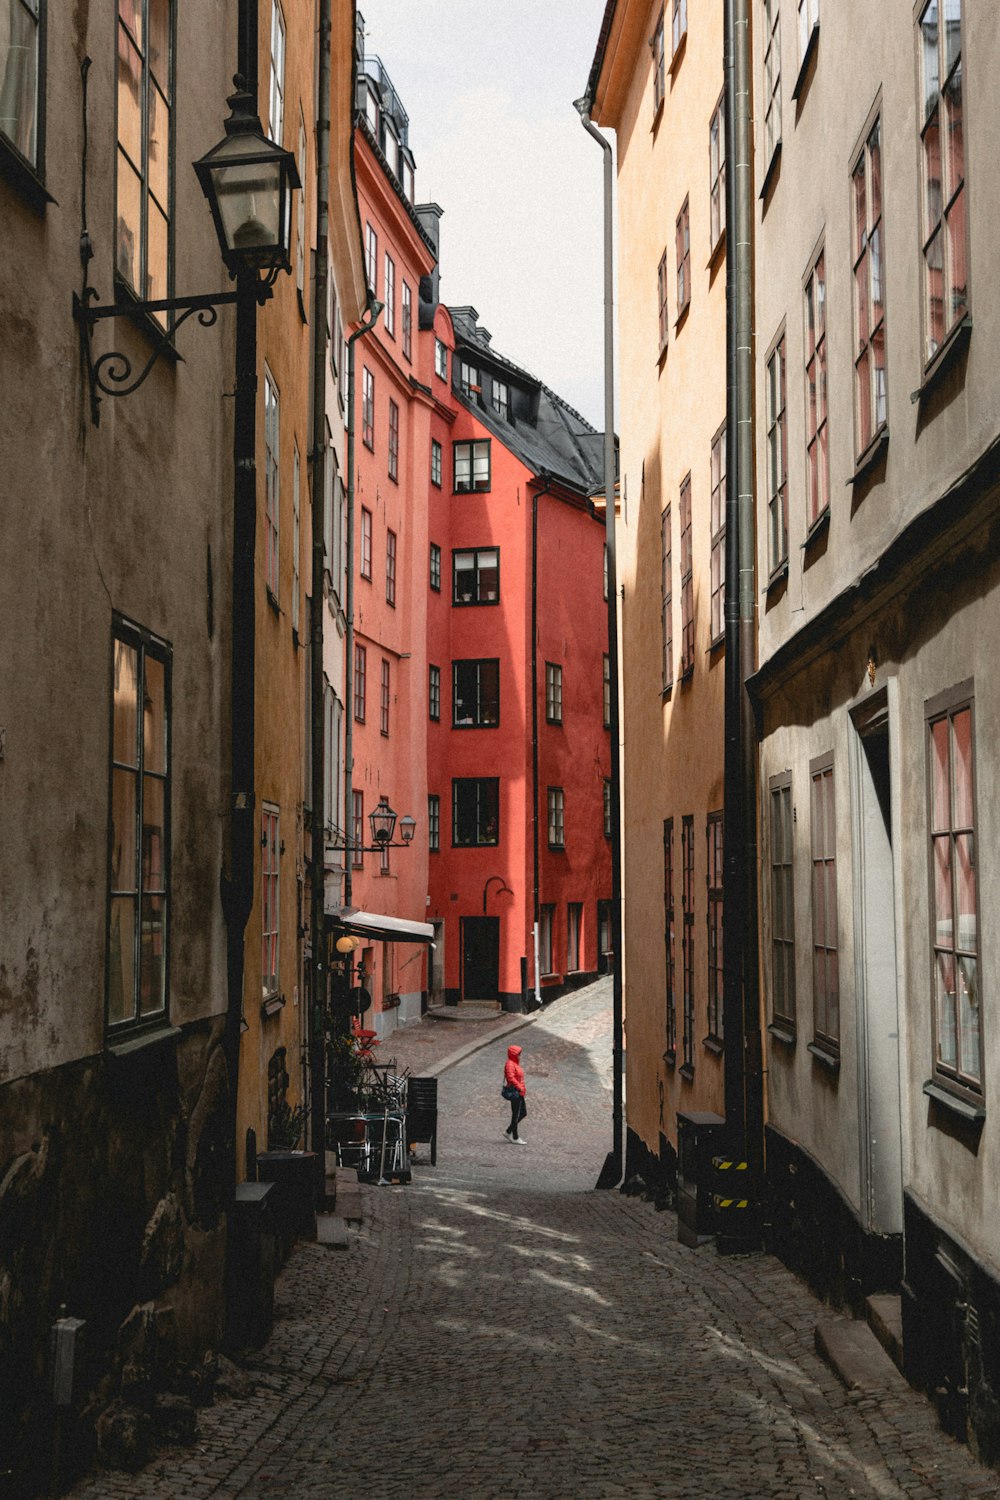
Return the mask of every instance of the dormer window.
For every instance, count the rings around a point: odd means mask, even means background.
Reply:
[[[439,339],[435,339],[435,373],[441,379],[446,381],[448,374],[448,353],[446,345]]]
[[[479,370],[464,360],[459,362],[459,378],[458,382],[461,393],[470,400],[478,400],[481,395],[481,378]]]
[[[376,140],[378,139],[379,125],[379,113],[377,100],[370,86],[365,90],[365,115],[368,126]]]
[[[413,166],[401,150],[400,154],[401,166],[401,183],[404,194],[411,204],[414,200],[415,189],[414,170]]]
[[[505,421],[509,419],[510,400],[508,384],[494,379],[493,384],[493,404],[497,412]]]
[[[383,152],[390,168],[394,174],[399,175],[399,145],[397,136],[391,123],[386,117],[384,124]]]

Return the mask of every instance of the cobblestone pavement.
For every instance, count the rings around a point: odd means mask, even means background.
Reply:
[[[770,1257],[720,1259],[710,1244],[694,1252],[677,1244],[675,1216],[592,1186],[610,1143],[609,990],[603,982],[544,1013],[516,1036],[525,1049],[529,1110],[522,1149],[504,1141],[505,1108],[498,1089],[507,1040],[499,1039],[441,1076],[438,1166],[419,1165],[410,1186],[364,1187],[365,1220],[344,1253],[301,1244],[279,1280],[276,1328],[267,1346],[248,1360],[254,1392],[202,1411],[197,1447],[165,1452],[139,1477],[103,1475],[75,1489],[75,1500],[200,1500],[206,1496],[334,1500],[772,1500],[1000,1495],[998,1478],[940,1432],[927,1402],[907,1389],[882,1398],[852,1398],[814,1352],[812,1330],[823,1309],[799,1282]]]

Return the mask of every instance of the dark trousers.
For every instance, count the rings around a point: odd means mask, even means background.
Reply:
[[[518,1123],[526,1113],[526,1108],[523,1097],[519,1093],[511,1102],[511,1123],[509,1127],[509,1133],[513,1139],[518,1139]]]

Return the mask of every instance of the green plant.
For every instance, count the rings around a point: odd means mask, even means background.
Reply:
[[[306,1109],[301,1105],[290,1106],[285,1100],[281,1100],[274,1108],[269,1116],[268,1125],[268,1141],[270,1150],[295,1150],[301,1141],[306,1120]]]

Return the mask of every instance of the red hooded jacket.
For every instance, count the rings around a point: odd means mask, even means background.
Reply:
[[[526,1093],[524,1072],[519,1062],[522,1051],[521,1047],[517,1045],[509,1045],[507,1059],[504,1069],[504,1083],[514,1085],[523,1097]]]

